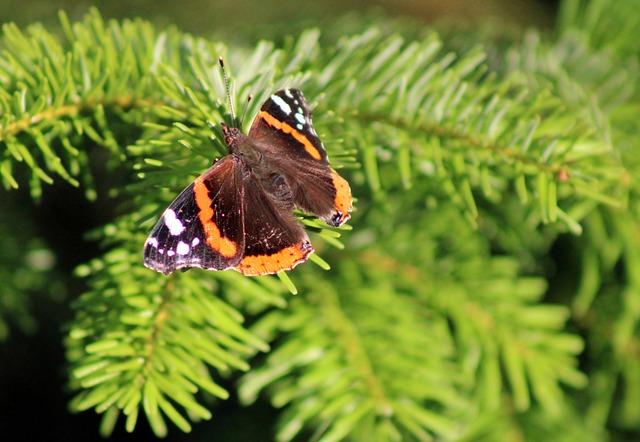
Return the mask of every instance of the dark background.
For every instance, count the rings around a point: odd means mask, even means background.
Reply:
[[[46,230],[34,233],[46,241],[58,257],[55,269],[60,284],[33,298],[32,313],[35,323],[9,324],[8,337],[0,345],[0,439],[6,441],[97,440],[100,416],[91,411],[75,415],[68,413],[67,404],[71,396],[67,389],[63,340],[65,335],[64,324],[73,317],[69,304],[84,290],[83,281],[72,276],[73,268],[100,253],[96,245],[82,240],[87,232],[112,218],[114,207],[88,203],[80,191],[65,184],[59,184],[45,189],[41,204],[35,205],[27,194],[17,191],[0,196],[1,211],[11,206],[23,211],[25,218],[34,217],[46,220]],[[160,27],[174,25],[185,31],[234,44],[251,44],[260,39],[281,39],[283,35],[297,35],[301,30],[312,27],[336,29],[335,23],[349,14],[370,16],[372,21],[396,17],[421,25],[451,19],[471,25],[491,20],[499,25],[518,28],[530,26],[551,30],[557,2],[549,0],[463,0],[343,1],[327,0],[304,2],[289,0],[265,0],[245,2],[191,0],[86,1],[64,0],[3,0],[0,5],[1,23],[14,22],[22,28],[39,21],[53,30],[58,26],[57,11],[64,8],[71,21],[81,20],[91,6],[96,6],[104,18],[140,17],[152,21]],[[259,402],[248,409],[239,406],[232,394],[231,399],[215,406],[211,421],[194,424],[193,433],[185,434],[170,425],[168,440],[265,441],[271,440],[273,417],[278,413],[266,402]],[[128,435],[119,421],[111,441],[154,439],[141,414],[135,433]],[[105,177],[98,185],[106,193],[114,177]],[[69,223],[68,211],[75,213],[74,223]],[[337,29],[339,33],[350,34],[352,29]],[[233,393],[233,380],[229,380],[228,389]]]

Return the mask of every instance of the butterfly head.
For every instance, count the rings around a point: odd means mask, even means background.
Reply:
[[[231,127],[221,122],[221,128],[222,128],[225,141],[231,154],[237,157],[241,157],[244,164],[249,166],[256,165],[263,160],[263,156],[261,154],[252,143],[249,137],[245,136],[239,128]]]
[[[246,137],[241,131],[241,130],[235,127],[231,127],[224,123],[220,123],[223,133],[225,142],[229,147],[232,151],[244,137],[245,139]]]

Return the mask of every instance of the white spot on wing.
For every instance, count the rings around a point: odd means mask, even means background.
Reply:
[[[153,237],[149,237],[147,240],[147,245],[153,247],[153,248],[157,248],[159,244],[157,238]]]
[[[190,252],[190,248],[188,244],[182,241],[180,241],[177,245],[176,252],[180,255],[186,255]]]
[[[168,250],[167,253],[168,257],[169,255],[170,257],[175,255],[175,252],[172,250]]]
[[[172,209],[167,209],[164,214],[164,221],[166,225],[169,230],[171,235],[176,236],[181,234],[185,230],[185,226],[182,223],[177,217],[175,213]]]
[[[293,96],[290,90],[290,88],[289,90],[288,88],[284,90],[285,94],[290,98],[293,98]]]
[[[297,124],[296,127],[298,130],[302,130],[303,129],[303,125],[301,124]]]
[[[279,96],[277,95],[273,95],[272,94],[271,99],[287,116],[291,113],[291,108],[288,103]]]
[[[192,242],[191,246],[194,247],[195,247],[200,243],[200,239],[196,237],[192,240]]]
[[[295,114],[295,117],[296,119],[299,123],[304,125],[306,122],[304,116],[301,111],[302,111],[299,107],[299,112]]]

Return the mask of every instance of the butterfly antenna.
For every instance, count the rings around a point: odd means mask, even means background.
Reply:
[[[242,115],[241,124],[241,128],[242,126],[244,121],[249,105],[249,104],[253,97],[252,94],[249,94],[247,100],[245,108]]]
[[[222,56],[219,56],[219,64],[220,64],[223,75],[224,82],[227,95],[227,98],[232,118],[235,123],[235,114],[231,98],[229,82],[225,68],[223,58]]]

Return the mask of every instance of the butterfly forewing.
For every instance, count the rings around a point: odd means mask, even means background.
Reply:
[[[180,268],[197,267],[214,270],[233,268],[241,261],[244,248],[243,196],[242,171],[230,155],[215,164],[199,177],[174,200],[153,229],[145,244],[144,261],[145,266],[166,274]]]
[[[302,160],[310,160],[325,165],[329,165],[326,151],[312,126],[312,114],[302,93],[295,89],[284,89],[273,94],[262,106],[249,131],[249,137],[272,147],[273,154],[279,154],[287,157],[292,164]]]

